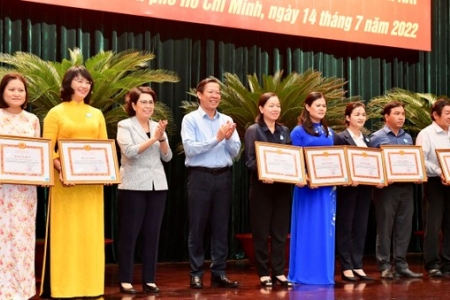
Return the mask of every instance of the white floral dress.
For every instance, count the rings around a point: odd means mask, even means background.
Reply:
[[[35,272],[34,268],[35,248],[35,230],[37,199],[37,195],[36,186],[28,185],[2,184],[0,187],[0,299],[10,299],[19,300],[28,299],[34,296],[36,292]],[[12,114],[0,108],[0,135],[9,135],[35,137],[40,137],[40,126],[38,118],[33,114],[23,111],[18,114]]]

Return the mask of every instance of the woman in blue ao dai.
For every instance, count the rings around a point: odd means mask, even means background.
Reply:
[[[292,209],[291,228],[290,259],[288,280],[295,283],[310,284],[334,284],[335,244],[335,211],[336,207],[335,190],[334,186],[324,186],[315,188],[295,186],[294,191]],[[312,92],[305,99],[303,111],[299,119],[299,123],[291,133],[292,145],[304,147],[333,146],[334,132],[326,124],[325,116],[327,108],[326,101],[322,93]]]

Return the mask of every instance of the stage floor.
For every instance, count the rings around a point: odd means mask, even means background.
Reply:
[[[136,295],[126,295],[119,292],[116,264],[110,264],[106,266],[105,293],[103,297],[97,298],[106,300],[157,299],[194,299],[199,300],[222,299],[313,299],[325,300],[340,299],[450,299],[450,277],[436,278],[430,278],[424,273],[424,279],[408,279],[380,280],[379,273],[376,267],[374,257],[367,257],[365,261],[365,270],[368,275],[377,279],[373,282],[366,282],[348,283],[341,280],[339,266],[336,262],[335,285],[325,286],[303,285],[296,285],[291,289],[287,290],[277,286],[269,290],[261,288],[254,267],[246,260],[229,262],[227,272],[229,278],[240,282],[240,288],[234,289],[214,288],[210,286],[210,272],[205,272],[204,279],[205,288],[201,290],[193,290],[189,288],[189,265],[185,263],[158,263],[157,278],[157,284],[161,292],[155,295],[141,293],[141,266],[136,263],[134,275],[134,285],[138,292]],[[411,270],[415,272],[424,272],[420,254],[409,254],[408,261]],[[41,299],[37,296],[31,299]]]

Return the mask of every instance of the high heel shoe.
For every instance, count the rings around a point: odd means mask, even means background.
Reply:
[[[353,271],[354,275],[356,275],[360,280],[369,281],[375,281],[375,279],[366,275],[362,275],[357,272],[354,269]]]
[[[159,293],[160,290],[159,289],[156,285],[149,285],[145,283],[143,285],[143,292],[146,293]]]
[[[137,293],[133,286],[132,286],[129,288],[127,288],[123,287],[122,283],[120,283],[120,293],[127,294],[135,294]]]
[[[267,288],[272,288],[273,284],[269,276],[265,276],[261,277],[260,278],[260,283],[262,287]],[[264,279],[261,279],[265,277],[266,278],[268,278],[263,280]]]
[[[342,280],[347,281],[356,282],[358,280],[357,277],[353,276],[347,276],[343,273],[345,272],[342,272],[341,275]]]
[[[292,282],[291,282],[287,280],[282,280],[280,279],[276,276],[272,276],[272,281],[275,286],[277,283],[284,287],[291,288],[289,287],[293,287],[293,286]]]

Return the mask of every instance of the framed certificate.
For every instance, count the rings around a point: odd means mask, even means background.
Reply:
[[[49,139],[21,137],[17,136],[0,136],[0,183],[24,184],[50,186],[54,185],[53,168],[52,151],[50,151],[51,143]]]
[[[65,183],[84,184],[93,184],[120,183],[120,179],[119,175],[116,149],[114,140],[87,140],[65,139],[58,140],[58,147],[60,155],[63,179]]]
[[[352,146],[345,146],[346,153],[350,177],[352,181],[356,181],[360,184],[369,185],[386,185],[385,172],[383,158],[382,154],[382,150],[378,148],[368,148]]]
[[[424,161],[423,154],[421,146],[403,145],[405,146],[397,145],[382,145],[381,147],[384,161],[386,178],[387,181],[400,182],[406,182],[427,181],[426,171]]]
[[[309,186],[313,187],[316,186],[324,186],[345,185],[350,184],[350,180],[348,171],[345,147],[341,146],[331,146],[327,147],[304,147],[305,157],[309,180]]]
[[[450,182],[450,149],[436,149],[436,154],[444,177],[447,182]]]
[[[302,147],[280,144],[255,141],[256,160],[258,171],[259,180],[273,180],[274,182],[297,183],[301,183],[306,184],[305,168]]]

